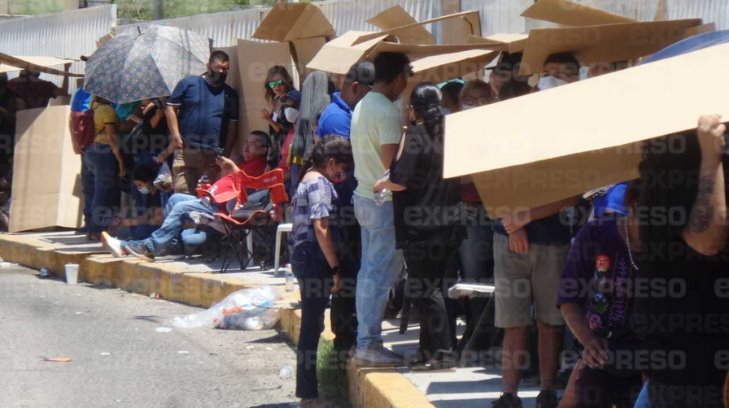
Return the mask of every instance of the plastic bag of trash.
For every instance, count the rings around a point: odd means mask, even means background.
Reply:
[[[278,297],[277,292],[270,286],[260,286],[253,288],[239,290],[229,295],[225,299],[206,310],[202,312],[174,318],[172,322],[178,328],[191,328],[212,327],[224,329],[259,330],[274,328],[280,317],[279,311],[275,304]]]

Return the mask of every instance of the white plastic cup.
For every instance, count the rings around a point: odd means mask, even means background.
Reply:
[[[66,264],[65,267],[65,276],[67,284],[71,284],[74,285],[78,283],[78,273],[79,265],[77,264]]]

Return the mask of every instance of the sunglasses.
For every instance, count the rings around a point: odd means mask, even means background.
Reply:
[[[274,89],[276,86],[281,85],[286,85],[286,82],[282,79],[281,79],[277,81],[272,81],[268,82],[268,86],[270,89]]]

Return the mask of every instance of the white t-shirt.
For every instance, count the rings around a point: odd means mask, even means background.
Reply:
[[[399,144],[401,133],[401,113],[395,104],[382,93],[371,91],[358,103],[353,112],[350,137],[355,167],[355,177],[359,185],[353,194],[365,198],[374,199],[373,188],[376,181],[383,177],[386,170],[382,162],[382,145],[393,144]]]

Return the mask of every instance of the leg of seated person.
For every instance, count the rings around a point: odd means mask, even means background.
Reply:
[[[150,252],[154,253],[172,241],[181,232],[184,219],[188,216],[190,212],[196,211],[208,214],[213,214],[212,209],[200,200],[192,199],[179,200],[172,208],[166,216],[163,223],[148,239],[141,241],[135,241],[124,243],[128,245],[138,245],[145,246]],[[176,193],[173,197],[177,196]]]

